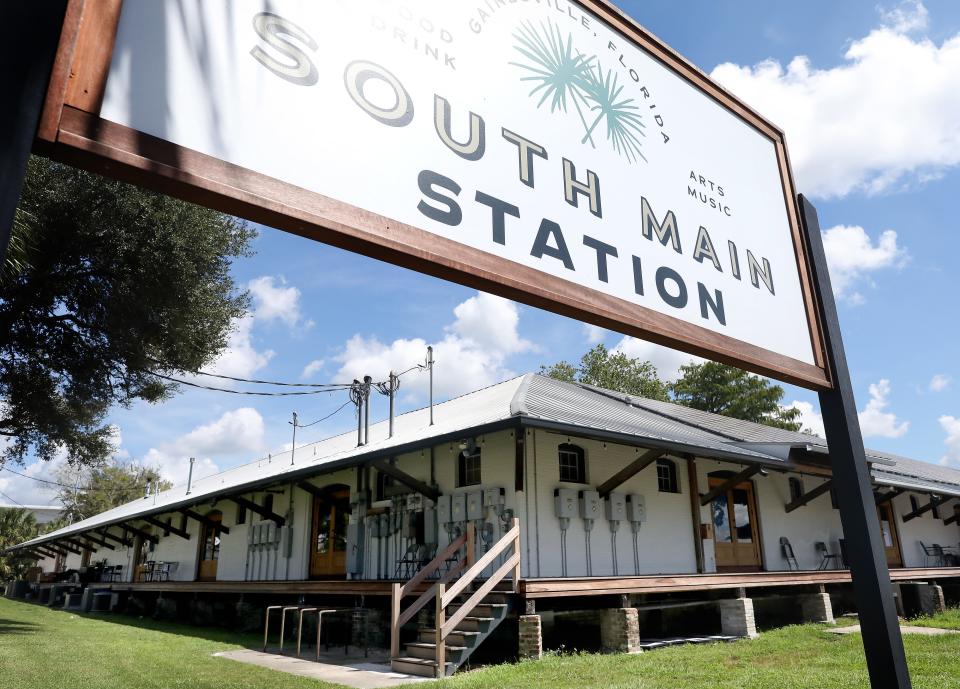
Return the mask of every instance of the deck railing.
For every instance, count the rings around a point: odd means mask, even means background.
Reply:
[[[475,529],[472,522],[468,522],[463,534],[449,543],[448,546],[404,584],[393,583],[391,593],[391,657],[397,657],[399,653],[399,630],[430,601],[434,599],[438,585],[446,584],[461,573],[466,568],[472,566],[475,555]],[[449,562],[449,568],[440,576],[438,581],[421,594],[406,610],[401,610],[403,599],[407,596],[413,594],[419,586]],[[464,558],[457,557],[455,561],[451,562],[461,549],[465,549]]]
[[[474,560],[475,542],[473,524],[469,522],[464,535],[454,541],[430,563],[405,584],[394,584],[392,592],[391,625],[391,657],[398,658],[400,629],[432,598],[435,602],[435,648],[438,677],[443,677],[445,669],[445,639],[504,578],[511,575],[513,592],[517,590],[520,574],[521,552],[519,518],[514,518],[510,529],[479,559]],[[466,557],[461,560],[404,611],[400,610],[403,597],[411,592],[462,547],[466,547]],[[448,619],[446,608],[462,594],[508,549],[512,549],[512,553]],[[453,583],[449,583],[462,572],[462,576]]]

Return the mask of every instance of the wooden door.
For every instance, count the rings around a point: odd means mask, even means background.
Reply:
[[[197,577],[198,581],[214,581],[217,577],[217,570],[221,541],[221,532],[219,526],[222,519],[222,513],[214,512],[207,515],[207,522],[203,523],[201,531],[199,563]]]
[[[903,565],[894,511],[892,507],[892,501],[887,501],[878,506],[878,516],[880,521],[881,533],[888,567],[902,567]]]
[[[712,509],[715,543],[715,553],[718,572],[744,571],[760,571],[761,563],[753,484],[748,481],[733,487],[713,500]],[[709,483],[711,488],[723,483],[726,478],[710,478]]]
[[[348,489],[323,496],[315,496],[313,502],[310,562],[309,577],[314,578],[332,578],[345,577],[347,544],[346,534],[350,511]]]
[[[145,581],[147,568],[146,564],[149,559],[150,545],[150,541],[141,536],[137,536],[135,542],[132,579],[135,582]],[[152,527],[142,527],[141,530],[148,534],[151,533]]]

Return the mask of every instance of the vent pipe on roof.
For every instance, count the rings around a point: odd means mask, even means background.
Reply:
[[[430,426],[434,425],[433,406],[433,366],[434,362],[432,346],[428,346],[427,349],[426,364],[429,374],[429,424]]]
[[[186,495],[190,495],[191,491],[192,479],[192,475],[195,461],[195,457],[190,457],[189,460],[188,481],[187,482]]]
[[[364,376],[363,396],[364,406],[364,444],[369,444],[369,418],[371,385],[373,380],[371,376]]]
[[[291,466],[295,465],[294,464],[295,448],[296,435],[296,431],[298,423],[298,417],[295,411],[292,414],[292,419],[293,433],[291,451]]]

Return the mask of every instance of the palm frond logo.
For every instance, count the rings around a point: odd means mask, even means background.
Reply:
[[[623,88],[612,69],[604,70],[596,56],[586,56],[574,48],[572,34],[564,36],[551,19],[537,26],[525,21],[513,35],[517,42],[514,48],[525,59],[509,63],[525,71],[520,81],[532,83],[533,87],[528,95],[536,99],[538,108],[548,103],[551,113],[568,113],[570,105],[575,109],[585,132],[581,142],[595,148],[594,132],[602,123],[606,132],[606,140],[616,153],[624,157],[631,163],[646,159],[641,150],[642,138],[646,136],[644,122],[634,99],[622,96]]]

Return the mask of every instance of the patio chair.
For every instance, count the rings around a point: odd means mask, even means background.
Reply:
[[[410,579],[415,573],[419,567],[420,561],[419,553],[420,549],[420,544],[414,543],[408,546],[403,556],[397,562],[394,579]]]
[[[932,566],[942,566],[942,548],[939,554],[934,546],[928,546],[921,541],[918,542],[924,554],[925,564],[926,567],[931,566],[931,561],[935,564]]]
[[[947,556],[942,546],[938,544],[931,544],[931,547],[934,552],[936,559],[936,566],[941,567],[945,567],[947,563]]]
[[[799,571],[799,566],[797,561],[791,544],[787,537],[781,537],[779,540],[783,556],[788,565],[788,570]]]
[[[836,569],[841,557],[836,553],[831,553],[824,542],[817,542],[814,544],[817,554],[821,556],[821,561],[818,567],[818,570],[825,570],[831,568]]]
[[[171,573],[176,571],[178,563],[176,562],[157,562],[153,571],[153,581],[169,581]]]

